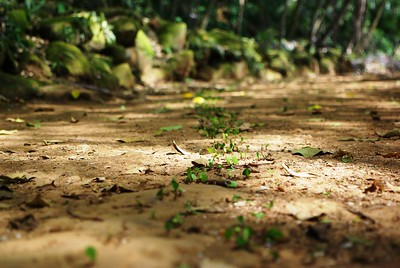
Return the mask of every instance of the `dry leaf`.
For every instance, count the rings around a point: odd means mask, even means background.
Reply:
[[[304,172],[299,173],[292,170],[283,163],[282,162],[282,167],[292,176],[296,177],[309,178],[317,177],[318,175],[312,173]]]

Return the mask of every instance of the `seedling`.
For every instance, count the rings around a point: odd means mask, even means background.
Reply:
[[[265,238],[267,245],[271,245],[278,241],[283,239],[284,238],[284,234],[278,229],[274,227],[271,227],[266,231]]]
[[[234,195],[232,198],[232,202],[235,202],[233,203],[240,201],[238,200],[243,199],[238,195]]]
[[[179,184],[176,180],[177,179],[173,178],[170,183],[173,189],[173,192],[176,200],[177,197],[182,195],[183,191]]]
[[[249,178],[251,173],[251,170],[249,168],[245,168],[242,173],[246,178]]]
[[[265,214],[261,212],[253,212],[252,215],[257,219],[261,219],[265,217]]]
[[[179,213],[175,215],[170,219],[165,222],[165,228],[167,232],[169,232],[173,229],[177,228],[181,226],[183,222],[183,218],[181,214]]]
[[[243,216],[238,216],[240,217],[237,217],[238,224],[232,227],[226,229],[225,234],[225,240],[230,240],[233,236],[235,239],[235,244],[238,249],[244,249],[249,250],[250,248],[251,242],[251,238],[253,234],[253,229],[245,224]]]
[[[94,263],[95,262],[97,257],[97,253],[96,249],[92,246],[87,246],[89,247],[86,247],[85,251],[85,255],[87,256],[90,261],[90,262]]]
[[[165,194],[164,191],[164,187],[161,187],[159,191],[157,191],[156,196],[157,199],[161,201],[163,200]]]

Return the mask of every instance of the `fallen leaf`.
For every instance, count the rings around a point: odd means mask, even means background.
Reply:
[[[77,90],[75,89],[70,92],[72,98],[76,100],[80,97],[81,93],[80,90]]]
[[[25,125],[28,127],[40,128],[41,126],[41,122],[37,121],[33,122],[35,123],[29,122],[25,122]]]
[[[145,142],[146,140],[138,138],[127,138],[125,139],[117,139],[116,141],[120,142],[121,143],[132,143]]]
[[[132,192],[134,191],[123,187],[116,184],[113,184],[113,185],[105,187],[101,190],[101,193],[118,193],[116,194]]]
[[[15,129],[13,130],[0,130],[0,135],[10,135],[14,134],[18,132],[19,131]]]
[[[391,184],[388,182],[386,182],[386,184],[388,191],[395,192],[395,193],[399,193],[400,191],[400,186],[396,186]]]
[[[384,183],[379,179],[375,179],[369,187],[364,190],[364,193],[379,192],[383,192],[385,189]]]
[[[50,204],[44,199],[42,197],[40,193],[38,193],[34,198],[26,203],[27,206],[33,208],[41,208],[50,206]]]
[[[195,167],[204,167],[209,166],[209,160],[201,158],[191,161],[192,165]]]
[[[378,134],[378,136],[385,138],[400,137],[400,129],[396,128],[394,129],[393,129],[389,131],[384,134]]]
[[[362,138],[346,137],[342,137],[344,138],[339,138],[338,141],[351,141],[368,142],[375,142],[381,140],[378,138]]]
[[[11,122],[20,123],[24,123],[25,121],[25,120],[18,118],[14,119],[16,118],[6,118],[6,121]]]
[[[181,125],[175,125],[171,126],[168,126],[162,127],[157,131],[155,135],[157,136],[162,135],[163,132],[174,131],[182,129],[183,126]]]
[[[73,118],[75,117],[71,117],[70,119],[70,123],[78,123],[79,121],[80,120]]]
[[[64,143],[64,141],[60,140],[43,140],[43,141],[46,146],[48,145],[57,144]]]
[[[395,158],[400,159],[400,152],[393,152],[391,153],[383,154],[377,153],[377,155],[379,155],[385,158]]]
[[[9,222],[9,226],[13,229],[17,230],[30,231],[34,230],[37,226],[38,224],[35,218],[32,214],[29,214],[23,217],[20,217],[12,219]]]
[[[314,157],[312,156],[320,155],[329,154],[329,152],[326,152],[318,148],[310,147],[303,147],[303,148],[292,151],[292,154],[295,155],[301,155],[307,158]]]
[[[34,112],[51,112],[55,111],[55,109],[51,107],[39,107],[35,109],[34,108]]]
[[[308,178],[317,177],[317,175],[312,173],[304,172],[299,173],[292,170],[283,163],[282,162],[282,167],[292,176],[297,177]]]

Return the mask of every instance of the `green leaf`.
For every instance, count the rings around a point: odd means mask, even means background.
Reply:
[[[35,123],[27,122],[25,123],[27,127],[41,128],[39,127],[41,127],[41,123],[38,121],[33,122]]]
[[[265,214],[261,212],[255,212],[251,214],[255,217],[255,218],[260,219],[264,218]]]
[[[239,161],[238,163],[238,159],[234,154],[231,159],[232,159],[233,164],[238,165]]]
[[[245,168],[242,173],[244,176],[248,178],[250,176],[251,170],[249,168]]]
[[[85,249],[85,254],[89,259],[92,263],[93,262],[96,260],[97,254],[96,249],[94,247],[90,246]]]
[[[232,197],[232,201],[234,202],[238,202],[241,198],[239,195],[235,195]]]
[[[303,148],[295,150],[291,153],[294,155],[301,155],[307,158],[315,156],[319,154],[323,154],[325,153],[321,150],[317,148],[311,147],[303,147]]]
[[[278,240],[280,240],[284,238],[284,234],[279,229],[272,227],[267,230],[265,235],[266,237],[267,242],[272,243]]]
[[[177,191],[179,188],[179,183],[174,179],[176,178],[173,178],[170,183],[171,183],[171,185],[174,191]]]
[[[345,154],[347,155],[342,156],[341,159],[342,162],[347,163],[352,162],[353,159],[352,159],[351,155]]]
[[[226,181],[226,186],[229,188],[237,188],[238,187],[238,183],[234,181]]]
[[[70,93],[72,98],[76,100],[79,98],[81,93],[80,90],[72,90]]]
[[[202,183],[203,181],[203,183],[208,181],[208,177],[207,173],[203,172],[201,172],[199,173],[199,177],[201,181]]]
[[[182,125],[172,125],[174,126],[169,126],[161,127],[160,130],[163,131],[173,131],[177,130],[182,129]]]

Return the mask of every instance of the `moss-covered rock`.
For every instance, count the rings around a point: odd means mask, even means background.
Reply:
[[[141,74],[141,81],[146,85],[151,87],[155,87],[157,84],[167,80],[167,79],[169,75],[169,71],[168,71],[164,68],[152,68],[146,72]]]
[[[36,95],[39,85],[35,80],[31,79],[24,78],[20,76],[8,74],[0,72],[0,95],[10,99],[19,98],[27,99],[32,97]]]
[[[155,55],[155,52],[153,48],[150,40],[145,33],[141,30],[139,30],[135,39],[135,45],[136,55],[134,54],[132,55],[136,56],[137,63],[137,67],[141,73],[145,72],[152,67],[153,59]],[[133,60],[132,57],[131,55],[131,59]]]
[[[25,32],[29,27],[30,29],[30,24],[27,17],[25,10],[21,9],[14,9],[16,10],[11,10],[8,14],[8,16],[9,20],[17,26],[23,32]]]
[[[182,49],[185,47],[187,31],[187,26],[184,22],[177,23],[179,22],[169,22],[171,21],[160,20],[158,25],[156,26],[156,30],[160,44],[162,45],[164,51],[168,53],[170,52],[183,50]]]
[[[290,58],[290,55],[284,50],[271,49],[266,52],[269,63],[269,68],[278,72],[285,76],[290,76],[295,70],[295,66],[292,62]]]
[[[189,50],[183,50],[183,51],[176,53],[168,62],[167,69],[171,71],[172,77],[174,80],[178,80],[181,81],[188,77],[190,73],[195,66],[194,58],[194,54],[193,51]]]
[[[112,58],[113,64],[118,64],[125,63],[129,61],[129,58],[127,54],[126,50],[123,46],[116,44],[111,44],[113,45],[109,45],[103,50],[100,52]]]
[[[277,81],[282,80],[283,77],[281,73],[278,72],[271,69],[265,68],[267,69],[263,69],[260,73],[260,77],[262,80],[271,81]]]
[[[115,90],[119,88],[119,79],[115,76],[113,71],[111,67],[112,60],[111,59],[98,54],[93,54],[89,60],[91,68],[92,78],[92,83],[98,87],[105,88],[111,90]]]
[[[321,59],[320,60],[320,73],[323,74],[328,74],[333,75],[336,73],[335,68],[336,70],[336,65],[334,61],[330,58],[329,57],[325,57]]]
[[[77,46],[60,41],[51,42],[47,50],[47,58],[53,65],[55,67],[54,70],[60,74],[67,74],[74,76],[87,78],[91,76],[91,70],[90,65],[86,57]]]
[[[47,39],[51,41],[64,41],[75,45],[82,44],[86,42],[92,38],[92,34],[88,25],[83,23],[80,23],[81,19],[72,15],[67,17],[61,17],[46,19],[41,21],[36,30],[36,31],[42,38]]]
[[[126,16],[122,16],[112,19],[110,22],[113,27],[113,33],[114,31],[116,37],[117,43],[125,47],[130,47],[135,45],[135,41],[136,35],[138,31],[140,28],[140,23],[135,20],[134,18]]]
[[[33,78],[39,81],[46,81],[50,78],[52,77],[52,72],[50,68],[45,62],[45,61],[38,57],[37,55],[30,53],[28,57],[27,61],[23,69],[24,73]]]
[[[118,80],[120,86],[130,89],[135,85],[135,78],[130,67],[128,63],[123,63],[118,65],[113,68],[113,73]]]

